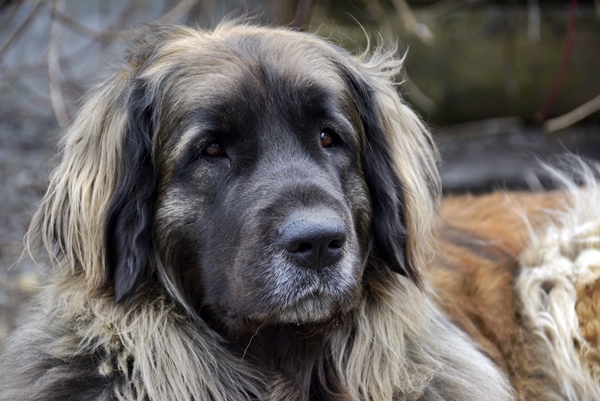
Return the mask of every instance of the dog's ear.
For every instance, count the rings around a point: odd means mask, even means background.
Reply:
[[[141,30],[126,54],[126,62],[106,81],[88,94],[75,120],[62,141],[62,161],[52,173],[46,194],[32,220],[27,238],[29,249],[44,248],[51,256],[51,261],[65,272],[79,277],[88,294],[102,294],[113,285],[117,302],[129,298],[149,274],[149,252],[151,245],[151,225],[155,180],[152,157],[157,111],[160,107],[153,108],[165,71],[159,69],[149,74],[148,69],[157,64],[170,49],[170,41],[196,34],[189,28],[161,24],[147,26]]]
[[[156,98],[161,86],[161,73],[155,74],[153,79],[142,78],[149,68],[159,63],[172,40],[195,35],[189,28],[162,23],[145,25],[132,41],[127,53],[127,61],[130,72],[128,81],[129,89],[125,96],[126,126],[125,133],[122,137],[119,172],[113,195],[107,210],[105,242],[108,279],[114,286],[116,303],[129,299],[146,280],[149,275],[149,261],[152,244],[152,224],[156,179],[153,158],[153,144],[158,124],[159,107],[155,108]]]
[[[52,174],[46,194],[32,220],[27,240],[31,248],[44,248],[52,256],[51,260],[67,274],[77,275],[89,294],[101,294],[114,284],[117,300],[124,300],[145,277],[147,270],[154,187],[154,175],[151,158],[152,112],[143,89],[133,86],[130,71],[122,71],[91,92],[64,138],[62,161]]]
[[[143,81],[139,79],[132,82],[127,108],[127,125],[126,134],[123,139],[118,181],[106,214],[106,236],[105,240],[109,279],[113,283],[116,302],[127,300],[145,280],[148,274],[149,257],[151,246],[152,221],[155,187],[155,175],[152,158],[152,143],[154,135],[155,117],[152,106],[153,102]]]
[[[421,271],[431,258],[433,221],[440,190],[439,178],[436,167],[436,151],[429,132],[418,117],[401,99],[391,80],[401,67],[401,60],[396,60],[389,54],[378,53],[369,61],[343,67],[345,77],[354,98],[360,117],[365,138],[362,160],[365,177],[370,192],[373,212],[372,221],[374,256],[394,271],[409,278],[419,286],[422,281]]]

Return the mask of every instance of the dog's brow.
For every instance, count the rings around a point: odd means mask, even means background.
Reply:
[[[340,110],[336,107],[333,111],[331,115],[330,121],[335,126],[331,128],[337,128],[343,132],[351,135],[351,139],[355,142],[358,141],[358,136],[357,129],[350,116]]]
[[[180,138],[175,145],[173,151],[173,160],[180,160],[184,156],[186,151],[188,148],[190,143],[194,142],[194,140],[198,135],[202,128],[201,126],[194,124],[184,130]]]
[[[354,126],[348,117],[345,113],[338,111],[333,112],[334,122],[338,125],[343,129],[350,132],[355,133],[355,129]]]

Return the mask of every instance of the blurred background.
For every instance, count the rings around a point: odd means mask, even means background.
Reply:
[[[33,212],[44,191],[48,174],[56,163],[56,147],[64,128],[69,126],[83,94],[117,58],[133,28],[157,18],[210,29],[227,16],[250,17],[256,22],[313,32],[358,53],[366,48],[368,39],[374,42],[398,43],[398,56],[406,55],[405,69],[397,79],[406,81],[400,90],[434,132],[442,157],[440,166],[445,193],[484,192],[496,189],[540,191],[551,186],[535,168],[539,160],[548,160],[564,152],[573,152],[592,159],[600,158],[600,0],[499,0],[495,1],[471,0],[119,0],[59,1],[0,0],[0,345],[18,321],[18,313],[43,282],[44,269],[34,265],[27,257],[20,259],[24,235]]]

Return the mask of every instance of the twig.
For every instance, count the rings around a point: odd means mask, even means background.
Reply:
[[[26,27],[30,24],[41,9],[44,4],[42,0],[39,0],[33,9],[29,14],[17,28],[3,44],[0,48],[0,58],[9,48],[20,36],[24,31]]]
[[[300,0],[298,3],[295,14],[292,21],[290,25],[291,29],[300,30],[304,24],[308,16],[311,4],[311,0]]]
[[[20,8],[25,2],[24,0],[13,1],[9,2],[2,7],[2,12],[0,16],[0,26],[6,26],[7,22],[11,20]]]
[[[24,102],[28,103],[31,107],[36,108],[46,108],[48,103],[39,102],[38,104],[34,104],[31,97],[27,97],[23,92],[23,87],[27,90],[32,93],[36,93],[38,91],[32,87],[27,81],[23,79],[21,75],[10,69],[2,58],[0,58],[0,75],[5,77],[4,81]],[[22,80],[22,84],[17,86],[15,81]],[[0,116],[0,122],[2,119]],[[42,99],[41,95],[39,98]]]
[[[535,43],[539,43],[541,36],[540,30],[541,24],[541,17],[539,0],[528,0],[527,12],[527,16],[528,22],[527,21],[528,29],[528,35],[530,42]]]
[[[60,22],[64,26],[72,31],[77,33],[82,34],[95,40],[99,40],[103,41],[110,42],[126,34],[127,31],[101,31],[90,28],[69,17],[61,12],[55,11],[54,14],[54,20]]]
[[[370,10],[383,32],[383,29],[390,32],[391,35],[393,35],[393,28],[386,11],[378,0],[363,0],[363,3],[368,10]]]
[[[403,69],[404,90],[402,92],[412,103],[423,111],[430,113],[436,111],[437,105],[434,101],[426,96],[412,80],[409,76],[407,70]],[[394,33],[393,27],[384,8],[378,0],[363,0],[363,3],[366,7],[371,9],[379,25],[389,31],[392,36]]]
[[[437,106],[436,102],[423,93],[420,89],[408,75],[409,74],[405,71],[403,95],[407,97],[417,108],[428,113],[433,113],[437,111]]]
[[[120,37],[127,36],[135,30],[121,30],[117,31],[99,30],[93,29],[86,26],[73,19],[61,12],[55,12],[55,17],[66,27],[71,30],[89,37],[95,40],[110,42]],[[182,0],[170,10],[157,19],[168,21],[173,21],[177,20],[189,12],[200,0]]]
[[[66,128],[70,123],[70,119],[66,107],[61,86],[61,75],[59,58],[60,48],[60,25],[57,19],[53,17],[50,33],[48,60],[49,90],[51,103],[54,111],[55,116],[61,128]],[[64,0],[57,0],[54,7],[55,12],[61,12],[64,6]]]
[[[430,5],[424,7],[419,10],[419,14],[428,16],[428,20],[434,20],[456,11],[463,8],[468,7],[472,7],[484,2],[488,0],[440,0]]]
[[[158,19],[169,21],[173,21],[177,20],[188,13],[193,7],[193,6],[197,4],[199,0],[182,0],[175,6],[169,11]]]
[[[600,95],[573,110],[563,115],[546,121],[543,126],[544,129],[548,134],[568,127],[580,121],[594,113],[600,111]]]
[[[209,17],[210,16],[214,16],[215,2],[214,0],[205,0],[201,3],[200,8],[199,15],[202,19],[203,16]],[[204,21],[214,24],[214,19],[209,20],[207,17]]]

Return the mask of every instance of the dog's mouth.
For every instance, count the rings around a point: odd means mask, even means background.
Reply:
[[[276,311],[270,310],[258,311],[249,315],[241,314],[231,311],[227,313],[221,323],[223,324],[230,335],[236,335],[240,333],[248,333],[253,332],[262,327],[279,326],[291,326],[296,328],[299,332],[315,330],[333,330],[342,325],[349,311],[352,310],[354,305],[347,304],[343,305],[330,299],[323,297],[316,296],[314,297],[307,297],[288,307]]]
[[[271,324],[259,321],[250,321],[247,332],[254,332],[262,327],[288,327],[293,329],[294,333],[306,338],[319,334],[322,334],[334,331],[348,323],[350,314],[347,312],[337,311],[326,318],[315,321],[304,321],[282,322]]]
[[[324,217],[317,221],[319,225],[312,223],[317,219],[312,216],[296,218],[282,228],[279,238],[273,238],[250,230],[242,232],[242,246],[236,248],[230,259],[220,259],[207,252],[202,266],[210,266],[202,284],[202,302],[198,305],[201,315],[217,328],[221,327],[228,336],[234,336],[252,331],[262,325],[327,325],[339,316],[347,313],[357,306],[362,293],[362,274],[364,266],[364,254],[352,223],[347,223],[338,218]],[[278,232],[271,224],[269,229],[262,232]],[[307,248],[306,242],[311,242],[312,250]],[[319,246],[319,254],[314,253]]]
[[[301,269],[296,266],[288,265],[284,266],[292,272],[288,274],[279,272],[279,282],[269,290],[263,289],[263,295],[252,308],[247,308],[245,304],[229,309],[225,315],[226,325],[233,331],[245,331],[254,329],[258,325],[290,324],[299,325],[328,324],[337,317],[352,310],[360,300],[361,286],[353,277],[355,272],[348,272],[338,266],[318,273]]]
[[[273,255],[264,272],[261,296],[261,303],[266,306],[264,311],[257,311],[257,316],[268,315],[272,316],[281,322],[291,323],[300,322],[311,322],[329,319],[337,311],[346,311],[352,307],[361,291],[361,266],[354,241],[345,244],[342,254],[335,263],[326,265],[318,269],[307,267],[288,257],[285,252],[280,252]]]

